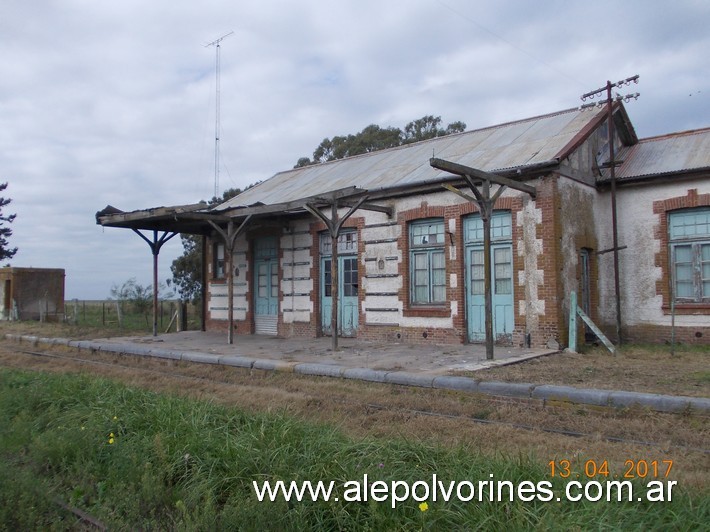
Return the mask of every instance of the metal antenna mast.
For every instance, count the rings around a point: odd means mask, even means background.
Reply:
[[[205,45],[204,47],[215,46],[216,50],[216,107],[215,130],[215,159],[214,192],[214,197],[218,197],[219,191],[219,151],[220,129],[220,42],[235,32],[232,31]]]

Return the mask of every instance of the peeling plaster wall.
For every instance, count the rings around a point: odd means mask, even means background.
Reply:
[[[565,320],[569,319],[569,298],[572,291],[580,295],[581,288],[580,284],[581,278],[579,263],[579,254],[582,249],[586,248],[595,252],[600,250],[595,229],[596,220],[595,211],[598,207],[598,194],[594,188],[561,176],[558,183],[559,203],[560,245],[560,277],[562,289],[561,304]],[[595,298],[592,298],[592,319],[596,313]]]
[[[363,272],[362,279],[362,285],[363,297],[361,311],[366,317],[366,324],[386,325],[399,324],[399,319],[403,306],[399,298],[399,293],[402,288],[402,278],[399,274],[399,265],[402,261],[402,253],[399,249],[397,243],[401,235],[401,227],[394,221],[388,220],[386,216],[375,216],[371,213],[365,213],[365,226],[361,233],[361,238],[365,251],[359,262]]]
[[[310,297],[314,289],[314,281],[311,276],[313,261],[311,256],[312,240],[308,221],[303,220],[289,224],[280,239],[279,245],[282,252],[280,263],[281,276],[280,283],[280,290],[282,297],[280,304],[280,309],[283,315],[283,322],[287,324],[299,322],[309,323],[311,319],[311,314],[315,309]]]
[[[234,287],[233,300],[235,321],[245,321],[249,307],[249,301],[247,297],[250,267],[247,257],[247,243],[243,237],[236,240],[233,261],[235,272],[233,281]],[[208,282],[208,309],[211,319],[218,320],[228,320],[228,286],[226,280],[221,282]],[[213,266],[210,260],[208,267],[208,277],[212,275]]]
[[[659,214],[654,213],[654,202],[688,195],[689,190],[696,189],[699,194],[710,193],[710,183],[702,181],[673,183],[617,188],[618,246],[628,246],[619,252],[622,326],[656,325],[671,326],[671,315],[663,312],[663,299],[658,290],[658,281],[662,281],[664,274],[663,269],[657,262],[657,255],[661,250],[661,242],[657,233],[660,227]],[[613,253],[607,253],[599,262],[600,307],[603,320],[608,324],[615,323]],[[611,246],[612,239],[610,194],[606,192],[600,196],[600,206],[597,211],[599,240]],[[675,316],[675,324],[680,327],[710,326],[710,315],[680,315]]]
[[[524,289],[525,299],[518,301],[518,315],[525,317],[526,331],[536,331],[539,325],[539,318],[545,314],[545,301],[539,292],[539,288],[543,286],[545,281],[544,271],[538,267],[538,258],[543,252],[543,240],[537,237],[537,226],[542,223],[542,210],[537,208],[534,201],[526,199],[523,210],[517,213],[515,224],[522,228],[523,239],[517,241],[517,255],[523,259],[524,268],[518,271],[518,284]]]

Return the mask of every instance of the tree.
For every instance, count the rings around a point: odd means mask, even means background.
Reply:
[[[416,142],[442,136],[465,131],[466,126],[465,123],[458,121],[450,124],[444,129],[439,127],[441,123],[441,117],[435,117],[430,114],[417,120],[412,121],[405,126],[403,143],[407,143]]]
[[[312,165],[399,146],[405,144],[465,131],[466,124],[460,121],[451,123],[445,128],[440,128],[441,118],[428,115],[406,124],[404,131],[398,128],[391,127],[383,128],[374,124],[368,126],[358,133],[354,134],[335,136],[331,139],[325,137],[313,152],[313,159],[306,157],[299,158],[294,168],[300,168]]]
[[[9,227],[3,227],[4,223],[11,224],[15,219],[17,214],[6,215],[8,216],[2,214],[2,209],[11,203],[11,199],[0,196],[0,260],[11,259],[16,253],[18,249],[17,247],[10,249],[9,244],[7,239],[12,235],[12,229]],[[0,184],[0,193],[8,187],[8,182]]]
[[[143,315],[148,326],[149,322],[149,316],[152,311],[153,299],[153,290],[152,285],[143,286],[137,282],[136,278],[130,278],[120,286],[114,284],[110,291],[111,295],[110,298],[116,300],[120,306],[122,314],[129,308],[134,312]],[[159,297],[162,299],[171,299],[174,295],[172,292],[167,290],[165,285],[159,282],[158,287]]]
[[[202,241],[201,237],[194,235],[182,234],[180,235],[184,250],[182,255],[177,258],[172,262],[171,271],[173,275],[172,282],[182,301],[189,301],[195,304],[199,303],[201,295],[202,248]]]
[[[171,271],[173,275],[172,281],[182,301],[188,301],[198,306],[200,305],[202,292],[202,281],[201,277],[202,267],[202,238],[198,235],[180,234],[184,250],[182,255],[175,259],[171,265]],[[232,188],[223,192],[221,198],[213,197],[209,202],[210,206],[218,205],[236,196],[242,192],[240,188]],[[256,183],[247,187],[247,189],[253,187]]]

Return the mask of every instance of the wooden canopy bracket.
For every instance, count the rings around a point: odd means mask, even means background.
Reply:
[[[478,205],[483,223],[484,235],[484,269],[485,305],[486,358],[490,360],[494,359],[494,339],[492,309],[492,285],[490,255],[491,244],[490,233],[490,223],[495,203],[507,187],[529,194],[532,198],[536,198],[536,191],[535,187],[501,176],[441,159],[430,158],[430,166],[460,176],[464,179],[473,193],[473,197],[459,190],[447,183],[442,184],[443,187],[465,199]],[[500,186],[491,196],[491,182]]]
[[[222,238],[225,244],[225,253],[227,260],[228,306],[228,344],[233,344],[234,340],[234,306],[233,302],[234,292],[234,278],[233,253],[236,240],[244,231],[253,216],[249,214],[235,230],[234,220],[228,220],[226,231],[212,220],[208,220],[208,222]]]
[[[351,204],[349,210],[342,218],[338,218],[338,198],[333,198],[330,204],[331,210],[331,217],[329,218],[314,204],[305,204],[304,208],[314,216],[322,221],[326,226],[331,237],[331,247],[332,251],[331,264],[331,295],[332,299],[331,320],[332,351],[338,351],[338,325],[337,320],[339,300],[338,285],[339,287],[338,274],[338,238],[344,222],[352,216],[366,201],[368,196],[364,195]]]

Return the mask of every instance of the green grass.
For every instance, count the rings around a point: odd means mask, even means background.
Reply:
[[[55,498],[84,511],[113,529],[192,530],[313,530],[472,529],[631,530],[700,529],[710,523],[710,498],[707,493],[688,494],[677,488],[671,503],[471,502],[429,502],[429,509],[423,513],[414,499],[391,508],[390,503],[333,501],[303,502],[258,502],[252,487],[253,480],[333,480],[340,484],[368,476],[372,480],[430,480],[433,473],[445,481],[502,479],[514,482],[549,480],[549,472],[526,457],[484,456],[468,448],[444,449],[409,441],[348,438],[333,427],[307,424],[282,415],[253,414],[207,402],[156,394],[90,376],[58,375],[0,369],[0,529],[69,529],[77,525],[77,518],[54,502]]]

